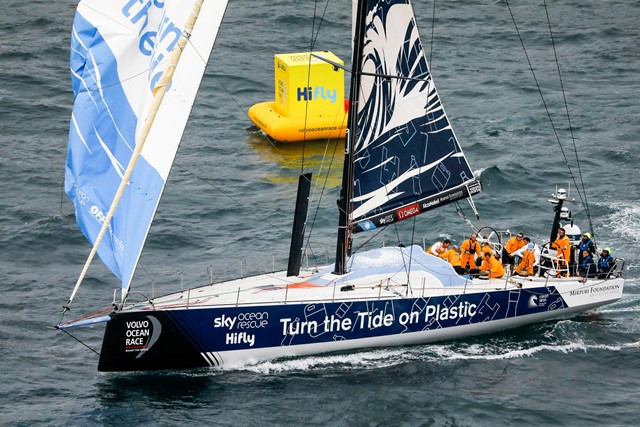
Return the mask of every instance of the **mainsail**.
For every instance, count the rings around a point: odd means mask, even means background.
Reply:
[[[213,45],[228,1],[176,0],[120,0],[116,1],[82,0],[78,6],[71,39],[71,71],[75,101],[71,119],[65,180],[65,190],[74,203],[78,225],[89,241],[95,243],[138,143],[146,137],[146,141],[98,250],[98,254],[107,267],[120,279],[124,290],[128,289],[162,193]],[[166,92],[158,109],[151,108],[160,78],[172,64],[169,60],[173,51],[183,43],[184,47]],[[183,32],[196,7],[200,9],[197,20],[190,34]],[[151,114],[156,117],[147,133],[145,122]],[[179,43],[185,36],[188,41]]]
[[[432,208],[464,198],[481,191],[480,182],[476,181],[449,122],[432,79],[416,25],[413,10],[409,0],[391,0],[385,1],[367,0],[360,56],[360,79],[357,97],[357,120],[352,148],[353,170],[352,174],[353,190],[350,213],[353,232],[371,229],[408,218]]]

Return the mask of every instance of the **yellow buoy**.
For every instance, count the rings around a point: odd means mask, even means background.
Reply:
[[[321,56],[331,62],[342,65],[343,61],[329,51],[324,52],[280,54],[274,55],[275,101],[258,103],[252,106],[248,113],[251,120],[268,135],[278,141],[288,142],[317,139],[344,138],[346,129],[348,103],[344,99],[344,70],[313,55]]]

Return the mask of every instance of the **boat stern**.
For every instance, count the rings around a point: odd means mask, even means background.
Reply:
[[[614,278],[612,279],[602,280],[594,279],[588,280],[581,285],[561,292],[563,297],[569,306],[574,307],[578,306],[593,307],[609,304],[617,301],[622,298],[624,285],[624,278]]]

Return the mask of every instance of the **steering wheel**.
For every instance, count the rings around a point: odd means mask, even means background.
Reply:
[[[486,226],[478,230],[477,235],[482,239],[487,242],[490,246],[494,248],[498,245],[502,248],[502,243],[500,234],[492,227]]]

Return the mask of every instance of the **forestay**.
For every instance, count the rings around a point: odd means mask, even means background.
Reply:
[[[373,1],[368,0],[361,65],[360,89],[357,102],[357,128],[354,146],[353,194],[351,219],[354,232],[375,228],[408,218],[432,208],[481,192],[480,182],[476,181],[453,131],[434,85],[416,25],[412,7],[408,0]]]
[[[159,1],[120,0],[116,1],[84,0],[78,6],[71,39],[71,71],[75,101],[71,121],[65,180],[65,190],[74,203],[78,225],[90,242],[95,243],[136,146],[147,138],[104,238],[98,248],[98,255],[113,273],[122,280],[122,289],[128,289],[179,144],[227,4],[226,0],[207,1],[203,3],[191,34],[182,34],[189,17],[202,0],[169,0]],[[179,44],[181,37],[188,38],[167,90],[158,109],[150,108],[154,100],[154,87],[169,65],[171,53]],[[144,121],[154,115],[155,119],[146,136]]]

